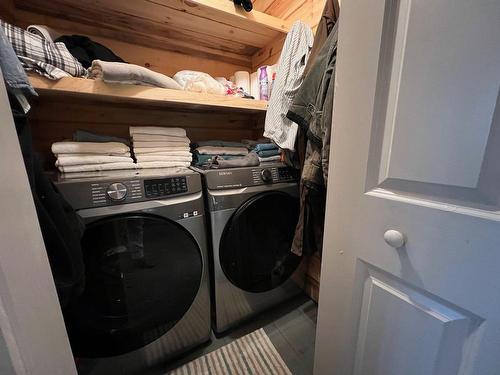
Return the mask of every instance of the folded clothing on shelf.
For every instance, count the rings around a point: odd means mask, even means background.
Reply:
[[[57,158],[55,165],[62,173],[82,172],[127,169],[135,169],[136,165],[130,155],[130,149],[127,145],[117,142],[86,142],[65,141],[53,143],[51,148],[53,153]]]
[[[277,162],[281,160],[281,155],[274,155],[276,156],[264,157],[259,157],[259,161],[262,163],[271,162]]]
[[[267,138],[263,138],[263,137],[256,140],[244,139],[241,142],[242,144],[250,150],[253,150],[255,146],[256,146],[259,144],[266,144],[271,143],[271,140]]]
[[[50,42],[54,42],[61,34],[55,30],[47,26],[43,25],[30,25],[27,27],[27,31],[31,33],[35,34]]]
[[[174,161],[151,161],[147,162],[138,162],[137,164],[137,168],[141,169],[154,168],[162,168],[181,167],[188,167],[192,164],[191,163],[190,161],[186,162]]]
[[[209,167],[216,169],[245,167],[256,166],[260,165],[259,156],[254,152],[249,152],[246,156],[238,158],[227,159],[226,157],[222,156],[216,156],[212,161]]]
[[[172,161],[179,162],[186,162],[191,163],[192,159],[192,155],[186,156],[181,156],[171,155],[167,156],[163,155],[157,155],[155,154],[151,155],[141,154],[139,155],[135,155],[135,157],[138,163],[145,162],[159,161],[164,162]]]
[[[22,63],[24,70],[33,71],[46,77],[52,79],[58,79],[69,76],[73,76],[78,77],[87,75],[87,70],[71,54],[63,43],[54,43],[37,34],[32,33],[0,20],[0,26],[11,44],[17,56]]]
[[[179,145],[181,146],[171,146],[167,148],[165,147],[137,147],[135,146],[133,147],[134,155],[143,154],[156,154],[168,152],[170,154],[173,152],[189,152],[189,148],[184,145]]]
[[[193,162],[195,166],[203,166],[211,164],[215,158],[220,155],[214,154],[200,154],[196,151],[194,152],[193,153]],[[235,159],[239,158],[243,158],[245,156],[239,155],[223,155],[224,159],[227,160]]]
[[[100,164],[76,165],[64,166],[58,166],[59,170],[64,173],[83,172],[98,171],[115,170],[136,169],[137,165],[132,160],[129,162],[104,163]]]
[[[155,72],[142,66],[131,64],[116,62],[110,62],[99,60],[94,60],[89,70],[89,77],[93,79],[102,79],[104,82],[152,86],[171,89],[182,90],[181,86],[171,78],[163,74]]]
[[[278,150],[279,152],[279,148],[276,144],[272,143],[259,143],[258,145],[257,143],[253,149],[253,151],[258,152],[256,153],[263,151]]]
[[[107,163],[128,162],[134,162],[130,156],[130,152],[122,156],[97,155],[87,154],[69,154],[58,154],[57,157],[56,166],[71,166],[76,165],[99,164]]]
[[[190,140],[185,136],[160,135],[143,134],[139,133],[134,133],[136,134],[131,134],[131,137],[134,142],[137,141],[142,141],[149,142],[153,141],[176,142],[180,142],[189,144]]]
[[[218,140],[210,140],[206,141],[200,141],[192,143],[191,146],[194,149],[205,146],[224,147],[246,147],[243,143],[239,142],[226,141]]]
[[[199,167],[206,166],[211,166],[217,159],[229,161],[229,160],[242,159],[248,155],[248,150],[241,142],[230,142],[215,140],[211,140],[209,141],[203,141],[192,144],[192,147],[196,147],[193,152],[194,165]]]
[[[138,134],[160,135],[171,136],[182,137],[186,137],[186,133],[185,129],[181,128],[169,127],[145,126],[129,126],[129,132],[131,136]]]
[[[130,148],[126,145],[122,143],[116,142],[83,142],[65,141],[53,143],[51,149],[54,154],[70,154],[74,153],[81,154],[119,155],[130,152]]]
[[[122,58],[116,55],[112,50],[101,44],[92,40],[86,36],[78,35],[63,35],[58,37],[53,41],[64,43],[67,48],[70,52],[85,68],[89,68],[94,60],[96,59],[109,62],[125,62]],[[50,32],[48,29],[42,30],[37,29],[37,31],[43,31]]]
[[[248,149],[244,147],[229,147],[209,146],[203,146],[196,148],[196,150],[198,154],[220,155],[233,155],[233,156],[237,155],[244,156],[248,154]]]
[[[170,147],[168,151],[156,151],[148,152],[148,150],[155,150],[156,148],[142,148],[138,149],[134,149],[134,154],[136,157],[139,156],[169,156],[188,157],[192,157],[192,156],[191,152],[184,149],[180,150],[171,150],[171,148]],[[159,148],[157,149],[164,150],[163,148]]]
[[[139,148],[162,148],[167,149],[170,147],[182,147],[188,150],[189,150],[189,140],[185,142],[182,138],[177,141],[152,141],[154,140],[148,141],[135,141],[133,138],[133,146]]]
[[[98,143],[107,142],[116,142],[123,143],[130,146],[130,141],[127,139],[119,137],[98,134],[83,130],[77,130],[73,135],[73,141],[80,142],[100,142]]]
[[[275,156],[279,156],[281,153],[280,149],[278,147],[277,149],[263,150],[257,152],[258,156],[263,158],[268,157]]]
[[[179,128],[147,127],[140,127],[136,126],[129,129],[130,135],[132,139],[133,149],[138,168],[154,168],[177,167],[187,167],[191,164],[192,158],[189,145],[190,141],[186,134],[186,130]]]

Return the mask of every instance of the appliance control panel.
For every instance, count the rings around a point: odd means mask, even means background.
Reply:
[[[179,170],[161,169],[130,171],[113,171],[99,172],[90,176],[86,175],[81,177],[69,177],[57,174],[51,176],[57,188],[74,209],[94,208],[106,206],[112,206],[155,200],[167,199],[183,195],[199,193],[202,189],[201,176],[197,173],[184,168]]]
[[[181,176],[179,177],[173,177],[158,179],[144,180],[144,189],[146,198],[151,198],[162,197],[181,193],[185,193],[188,191],[187,180],[185,176]]]
[[[253,184],[256,185],[271,183],[287,182],[294,181],[298,179],[298,171],[292,168],[286,167],[273,167],[269,168],[252,169]]]
[[[218,190],[221,189],[230,189],[255,186],[267,185],[279,183],[293,183],[299,180],[299,171],[281,164],[276,164],[257,167],[249,167],[226,169],[201,170],[205,177],[205,181],[208,189]]]
[[[138,180],[133,180],[117,182],[96,182],[90,184],[91,199],[94,206],[104,205],[109,202],[124,202],[122,201],[130,202],[139,201],[142,197],[141,181],[137,179]]]

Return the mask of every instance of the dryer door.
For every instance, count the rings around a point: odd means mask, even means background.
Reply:
[[[223,232],[220,243],[219,254],[221,267],[226,276],[234,285],[248,292],[264,292],[276,288],[287,280],[299,266],[301,258],[291,253],[291,246],[298,218],[299,202],[297,198],[283,192],[273,191],[260,194],[253,197],[240,206],[230,219]]]
[[[202,256],[197,243],[190,233],[176,222],[161,217],[135,214],[131,215],[115,216],[94,222],[89,225],[82,241],[86,271],[86,286],[83,294],[71,308],[67,322],[69,334],[74,354],[80,357],[106,357],[122,354],[142,347],[152,342],[170,330],[185,314],[194,300],[200,287],[203,269]]]

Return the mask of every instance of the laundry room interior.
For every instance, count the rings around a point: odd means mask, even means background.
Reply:
[[[306,119],[301,128],[285,116],[313,61],[333,29],[339,13],[337,0],[276,1],[121,1],[105,0],[96,2],[11,0],[2,3],[0,18],[5,41],[10,42],[27,75],[27,84],[9,97],[26,166],[65,325],[61,346],[68,343],[78,374],[193,374],[193,365],[210,374],[240,373],[238,355],[248,352],[246,374],[312,373],[321,257],[321,229],[326,196],[321,170],[312,194],[300,181],[308,144]],[[48,52],[37,58],[37,43]],[[217,362],[222,356],[226,367]],[[307,116],[299,110],[295,116]]]
[[[500,1],[434,1],[292,0],[2,0],[0,6],[0,168],[2,172],[0,238],[0,375],[12,375],[327,374],[360,375],[495,374],[499,367],[500,303],[495,303],[500,277],[494,267],[500,260],[498,238],[500,119]]]

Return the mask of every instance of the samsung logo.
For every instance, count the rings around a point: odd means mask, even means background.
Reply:
[[[221,171],[220,173],[219,171],[219,176],[230,175],[232,175],[232,172],[230,171]]]

